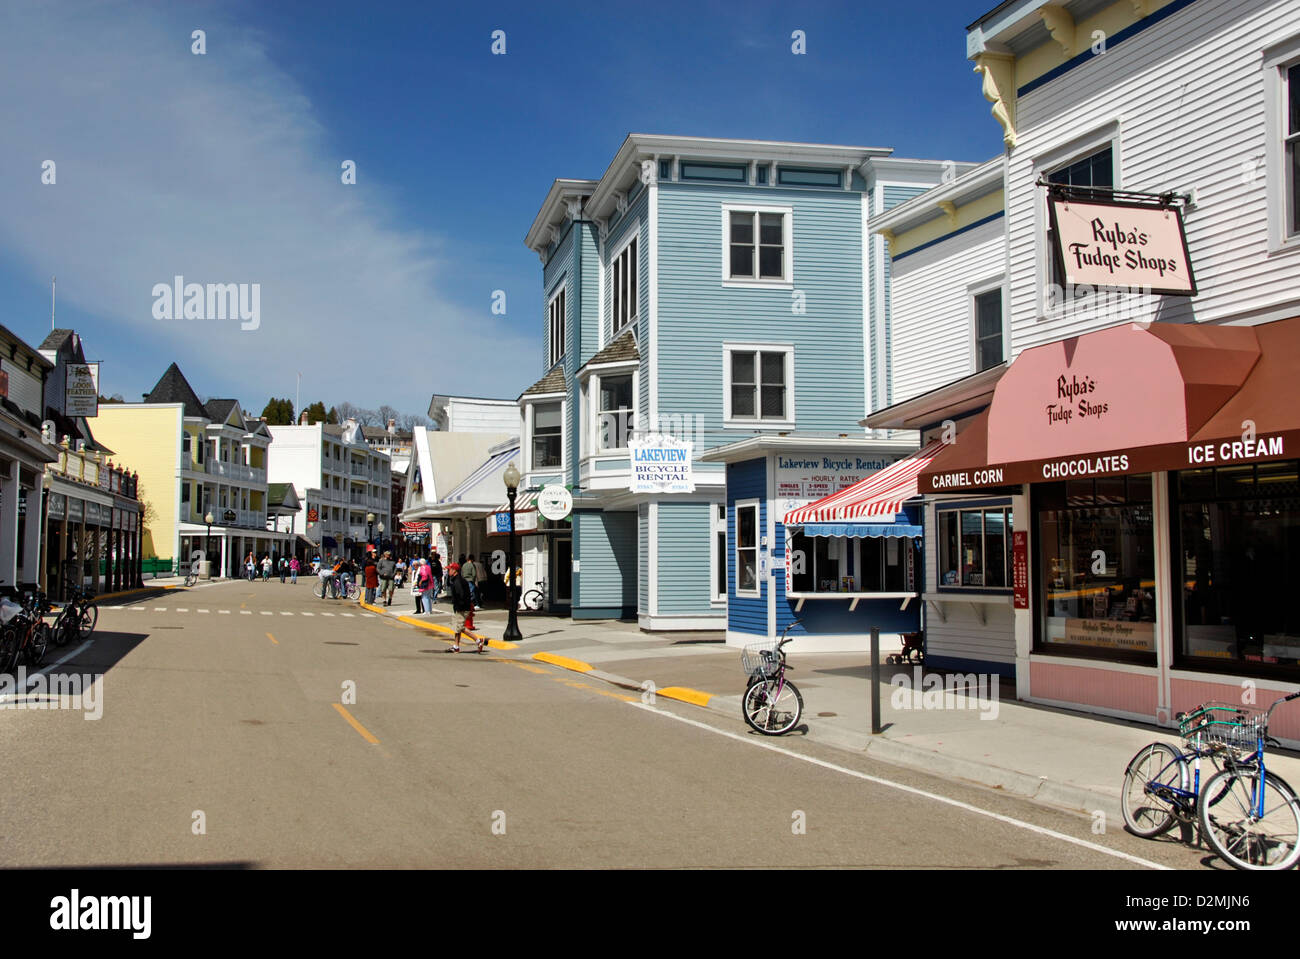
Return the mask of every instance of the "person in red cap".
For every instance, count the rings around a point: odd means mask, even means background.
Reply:
[[[451,599],[454,617],[458,622],[453,646],[449,647],[448,652],[456,653],[460,652],[460,639],[463,632],[468,632],[468,624],[471,620],[473,609],[473,599],[467,582],[461,574],[460,564],[453,563],[448,566],[448,589]],[[476,642],[476,652],[482,653],[485,641],[480,637]]]

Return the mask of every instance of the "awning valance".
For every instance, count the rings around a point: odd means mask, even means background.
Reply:
[[[537,499],[540,494],[540,490],[533,491],[521,490],[516,493],[515,513],[535,509]],[[501,504],[493,513],[509,513],[510,505],[508,500]]]
[[[898,538],[919,538],[923,536],[923,527],[906,521],[906,516],[902,516],[902,521],[890,524],[864,523],[807,523],[802,528],[803,535],[818,537],[847,537],[858,538],[875,537]]]
[[[907,457],[847,488],[817,501],[786,513],[784,522],[787,526],[872,519],[878,525],[892,525],[891,520],[902,511],[904,502],[918,495],[917,477],[943,447],[940,442],[934,441]]]

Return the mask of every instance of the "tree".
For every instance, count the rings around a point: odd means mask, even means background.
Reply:
[[[326,423],[332,425],[338,425],[340,421],[340,417],[338,411],[335,407],[331,407],[326,415],[325,420]]]
[[[304,412],[307,417],[307,421],[309,425],[323,422],[333,422],[329,417],[323,404],[320,400],[305,408]]]
[[[400,421],[401,415],[395,408],[387,404],[382,404],[376,412],[379,421],[377,425],[386,429],[389,420]]]
[[[417,426],[427,426],[431,425],[428,419],[424,416],[420,414],[404,414],[398,418],[398,428],[404,432],[412,433]]]
[[[293,403],[288,399],[271,398],[266,405],[261,415],[265,417],[268,424],[275,426],[292,425],[293,417]]]

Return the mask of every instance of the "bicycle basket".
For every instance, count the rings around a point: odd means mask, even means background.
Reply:
[[[1182,737],[1190,741],[1198,738],[1207,745],[1219,745],[1236,751],[1251,751],[1255,749],[1259,737],[1267,734],[1267,712],[1251,707],[1220,702],[1208,702],[1185,714],[1179,724],[1179,732]]]
[[[748,675],[765,678],[773,676],[777,673],[780,665],[780,656],[777,650],[778,644],[774,641],[746,645],[742,650],[742,667]]]

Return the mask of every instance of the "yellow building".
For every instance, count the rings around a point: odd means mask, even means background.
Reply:
[[[290,552],[292,535],[267,529],[267,452],[272,437],[264,422],[246,419],[236,399],[213,399],[201,402],[174,362],[142,403],[101,405],[95,429],[98,437],[139,472],[139,495],[145,506],[143,549],[146,567],[151,557],[170,562],[175,569],[187,568],[192,561],[211,557],[213,575],[241,575],[246,554],[279,556]]]

